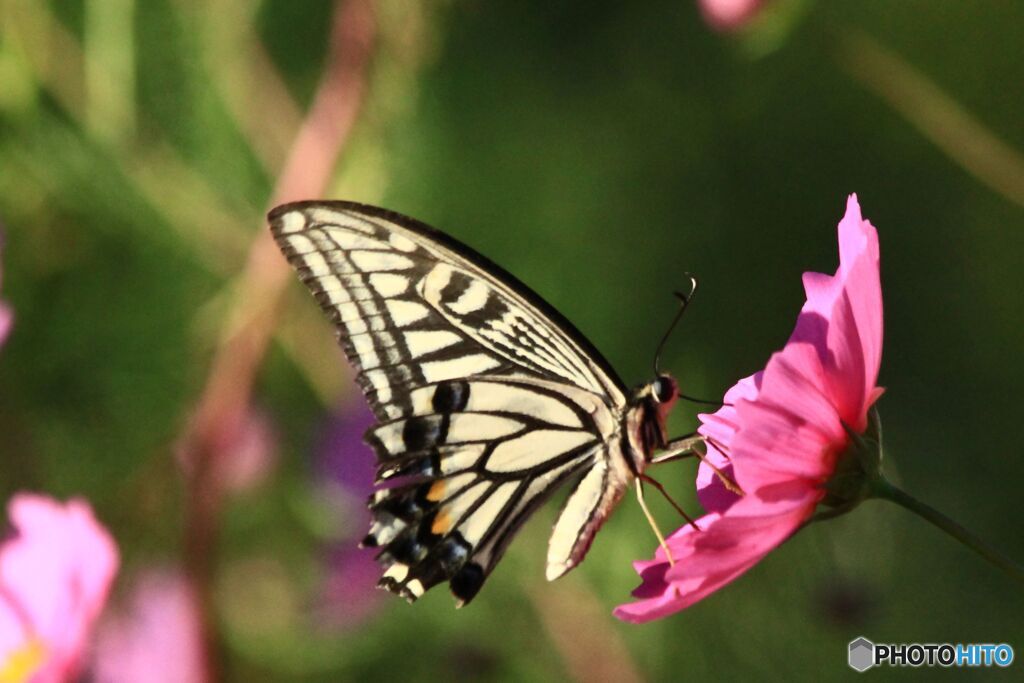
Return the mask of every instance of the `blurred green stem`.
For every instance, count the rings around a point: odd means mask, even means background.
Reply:
[[[1019,582],[1024,583],[1024,568],[993,548],[974,534],[952,519],[893,485],[884,478],[881,478],[874,483],[874,490],[876,497],[891,501],[920,516],[962,543]]]
[[[834,32],[840,66],[865,87],[883,100],[947,156],[979,181],[1011,202],[1024,207],[1024,157],[942,89],[931,79],[913,65],[866,34],[844,27]]]
[[[115,147],[123,146],[134,135],[135,115],[135,85],[134,0],[90,0],[85,7],[85,35],[82,43],[84,50],[85,106],[85,121],[91,133],[104,142]]]

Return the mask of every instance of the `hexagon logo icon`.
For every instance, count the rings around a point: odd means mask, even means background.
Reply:
[[[870,641],[863,637],[859,637],[849,643],[848,660],[849,666],[859,672],[865,671],[874,665],[874,644]]]

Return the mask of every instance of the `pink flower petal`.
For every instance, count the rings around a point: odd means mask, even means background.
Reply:
[[[93,678],[98,683],[203,683],[206,678],[202,654],[201,619],[196,596],[183,576],[173,571],[148,571],[138,579],[127,610],[104,621],[99,629],[92,667]]]
[[[730,490],[710,465],[714,465],[722,474],[735,482],[736,476],[731,463],[726,456],[713,446],[708,446],[706,456],[699,467],[696,484],[697,488],[698,499],[704,509],[709,512],[724,512],[740,499],[739,495]]]
[[[782,505],[766,506],[755,497],[744,497],[725,514],[713,513],[698,519],[699,532],[688,526],[681,529],[668,543],[675,561],[674,567],[665,560],[637,564],[643,583],[633,594],[639,601],[618,606],[614,612],[617,617],[637,624],[663,617],[692,605],[737,578],[797,530],[817,501],[812,499]]]
[[[828,392],[842,419],[858,432],[866,428],[866,414],[880,366],[882,335],[882,306],[879,270],[879,253],[877,233],[868,221],[863,221],[855,194],[848,199],[847,214],[839,225],[840,267],[834,277],[808,272],[803,278],[808,301],[803,308],[791,341],[804,341],[815,345],[826,373],[822,385]]]
[[[711,466],[712,465],[734,480],[735,476],[731,462],[714,444],[726,444],[731,442],[739,426],[736,404],[743,400],[754,400],[758,396],[761,372],[742,380],[732,387],[723,398],[723,407],[714,414],[703,414],[699,416],[702,422],[701,432],[709,441],[706,458],[699,467],[696,483],[699,501],[707,512],[723,512],[739,499],[738,495],[728,489]]]

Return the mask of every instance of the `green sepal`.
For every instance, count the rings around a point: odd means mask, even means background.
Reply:
[[[881,424],[879,413],[874,406],[868,411],[868,426],[863,434],[856,433],[847,424],[842,423],[850,440],[847,449],[838,456],[833,474],[823,487],[827,494],[820,504],[826,508],[813,515],[812,521],[819,521],[847,513],[865,500],[876,496],[877,486],[883,479],[881,471],[883,457]]]

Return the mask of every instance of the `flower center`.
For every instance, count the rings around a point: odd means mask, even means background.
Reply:
[[[26,683],[44,661],[46,653],[46,648],[43,642],[37,638],[31,638],[19,648],[10,653],[0,667],[0,683]]]

